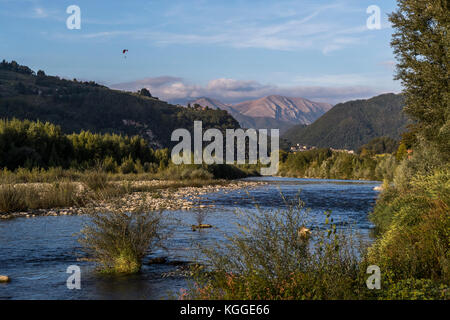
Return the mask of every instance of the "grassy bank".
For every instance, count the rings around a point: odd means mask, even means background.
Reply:
[[[394,177],[394,183],[383,191],[370,217],[378,229],[379,234],[378,238],[368,252],[368,260],[372,263],[379,265],[383,271],[383,281],[391,288],[390,297],[407,299],[416,298],[449,298],[450,270],[450,167],[436,148],[422,141],[417,145],[411,158],[405,160],[397,167]]]

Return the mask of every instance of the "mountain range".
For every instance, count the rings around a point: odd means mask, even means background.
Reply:
[[[292,145],[299,144],[318,147],[356,150],[374,138],[385,136],[398,140],[402,132],[404,132],[410,121],[402,111],[405,104],[403,95],[390,93],[381,95],[365,100],[356,100],[338,104],[310,125],[306,126],[302,125],[298,125],[289,129],[282,137]]]
[[[271,95],[259,99],[247,101],[232,105],[224,103],[215,99],[203,97],[193,101],[189,104],[197,104],[205,107],[207,106],[214,109],[220,109],[228,111],[235,119],[239,121],[241,127],[258,129],[267,128],[267,129],[276,128],[280,129],[281,133],[285,132],[291,127],[297,124],[310,124],[326,112],[332,108],[331,104],[315,102],[302,98],[294,98],[277,95]]]
[[[374,138],[386,136],[397,140],[410,122],[403,113],[404,99],[402,95],[394,94],[385,94],[366,100],[356,100],[338,104],[333,107],[329,104],[313,102],[302,98],[291,98],[275,95],[231,105],[209,98],[201,98],[191,102],[208,108],[189,108],[173,105],[153,97],[142,90],[137,93],[113,90],[96,83],[62,79],[56,76],[49,76],[40,70],[36,73],[27,67],[14,62],[2,61],[0,65],[0,118],[12,118],[47,121],[61,126],[64,132],[69,133],[87,130],[96,133],[116,133],[130,135],[140,135],[156,148],[173,146],[174,142],[170,141],[171,133],[178,128],[185,128],[192,132],[194,120],[201,120],[204,128],[234,129],[240,127],[262,129],[279,128],[282,134],[282,142],[287,141],[286,147],[297,143],[311,146],[341,148],[356,150]]]

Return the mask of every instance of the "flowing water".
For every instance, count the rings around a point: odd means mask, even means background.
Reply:
[[[268,184],[249,190],[238,190],[208,194],[201,197],[204,204],[214,204],[213,208],[166,212],[169,238],[165,242],[165,249],[160,249],[145,258],[141,273],[131,276],[114,277],[101,275],[94,272],[94,267],[91,263],[78,260],[82,255],[76,235],[87,221],[86,216],[69,216],[22,218],[0,221],[0,274],[7,275],[13,280],[9,283],[0,285],[0,299],[166,299],[174,296],[182,288],[186,288],[186,281],[178,270],[198,256],[197,245],[213,245],[218,241],[224,241],[224,233],[235,231],[236,210],[255,210],[255,203],[263,209],[283,209],[290,202],[300,198],[310,210],[310,215],[317,218],[316,227],[321,227],[324,217],[323,212],[330,210],[335,221],[350,224],[364,237],[370,240],[370,232],[373,227],[368,219],[368,214],[374,205],[378,192],[373,189],[379,182],[264,177],[250,179],[264,181]],[[66,285],[67,278],[71,275],[65,272],[70,265],[78,265],[81,269],[81,290],[69,290]],[[215,227],[194,233],[189,226],[195,224],[197,210],[206,210],[205,222]],[[168,257],[167,263],[159,264],[145,264],[148,260],[155,257]]]

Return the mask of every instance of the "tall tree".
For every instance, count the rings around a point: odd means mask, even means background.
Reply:
[[[398,0],[398,10],[390,15],[390,20],[396,30],[393,36],[391,43],[398,61],[396,73],[396,79],[402,81],[406,101],[405,112],[417,121],[417,130],[429,141],[437,144],[445,157],[450,158],[450,126],[449,117],[450,111],[449,60],[450,36],[449,32],[450,18],[450,0]]]

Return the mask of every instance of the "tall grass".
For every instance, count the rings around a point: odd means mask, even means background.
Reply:
[[[23,197],[24,193],[24,189],[22,188],[16,187],[12,185],[0,185],[0,213],[6,213],[22,211],[27,209],[27,206],[25,202]]]
[[[84,201],[82,194],[77,189],[76,185],[70,182],[61,181],[63,182],[54,182],[48,188],[28,187],[24,187],[25,191],[25,201],[29,209],[46,209],[70,207],[82,205]]]
[[[48,186],[44,187],[21,185],[14,185],[10,184],[6,185],[0,185],[0,212],[7,213],[25,211],[31,209],[45,209],[69,207],[83,204],[84,200],[74,184],[69,182],[55,182]]]
[[[21,183],[49,183],[61,181],[79,181],[83,183],[93,190],[99,190],[105,187],[111,181],[137,181],[160,180],[199,180],[234,179],[243,178],[252,175],[258,175],[256,166],[247,165],[239,167],[225,164],[217,165],[179,165],[181,166],[170,165],[162,168],[145,170],[122,170],[118,173],[114,171],[112,173],[108,167],[98,165],[85,170],[67,169],[63,169],[59,167],[46,169],[40,168],[27,169],[25,168],[19,168],[14,171],[10,171],[6,169],[0,170],[0,184]]]
[[[95,170],[87,172],[82,176],[82,181],[86,186],[94,191],[96,191],[101,190],[106,188],[108,184],[108,174],[99,170]]]

